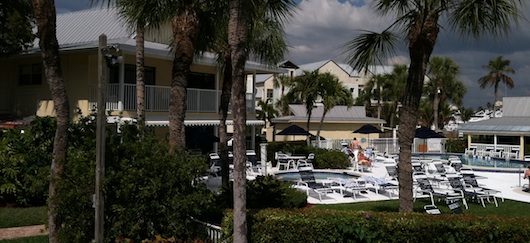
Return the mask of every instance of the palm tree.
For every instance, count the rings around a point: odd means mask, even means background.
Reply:
[[[145,78],[144,55],[144,36],[146,28],[149,27],[153,29],[159,28],[161,23],[168,20],[168,16],[163,16],[164,12],[158,10],[164,6],[160,5],[162,1],[154,1],[118,0],[116,4],[119,14],[128,24],[131,29],[135,29],[136,49],[136,86],[137,118],[137,123],[140,128],[141,133],[143,134],[145,126]]]
[[[393,71],[389,74],[386,75],[387,82],[385,82],[383,89],[382,96],[387,98],[393,105],[392,105],[389,123],[389,126],[393,128],[396,123],[395,120],[398,115],[398,109],[400,104],[402,100],[405,95],[405,87],[408,74],[408,67],[403,64],[397,64],[393,66]]]
[[[318,80],[319,74],[318,68],[317,70],[311,71],[304,70],[302,75],[298,76],[293,79],[287,96],[296,99],[295,101],[305,104],[306,111],[308,117],[306,126],[308,131],[310,131],[310,121],[312,113],[313,107],[315,104],[319,95],[319,84]]]
[[[283,97],[285,93],[285,87],[288,86],[291,81],[292,78],[288,75],[282,74],[275,74],[273,80],[273,87],[276,88],[280,88],[281,86],[281,90],[280,97]]]
[[[445,84],[455,82],[456,78],[460,71],[458,66],[451,58],[447,57],[440,57],[436,56],[431,58],[427,72],[427,76],[428,76],[430,80],[429,84],[431,88],[428,89],[433,96],[433,121],[435,128],[436,132],[439,128],[439,108],[444,103],[440,101],[441,92],[446,93],[449,92],[441,87],[445,85]]]
[[[503,59],[503,56],[499,56],[489,61],[488,65],[483,66],[488,69],[489,69],[489,73],[478,80],[481,88],[483,89],[487,86],[494,86],[494,94],[495,98],[493,108],[493,115],[495,118],[495,105],[497,101],[498,86],[501,82],[511,89],[514,87],[514,81],[511,77],[506,74],[509,73],[515,73],[514,69],[510,65],[510,60]]]
[[[252,17],[249,21],[250,34],[248,38],[248,51],[263,63],[273,66],[281,60],[282,60],[287,48],[287,45],[283,37],[284,32],[283,28],[284,24],[291,15],[292,11],[295,6],[294,1],[259,1],[251,5],[249,11]],[[226,21],[218,21],[220,26],[216,27],[215,37],[216,42],[215,47],[221,58],[221,66],[223,66],[223,81],[221,99],[219,110],[220,122],[219,130],[220,144],[220,154],[222,169],[222,178],[223,185],[228,185],[228,148],[227,143],[228,139],[226,127],[226,121],[227,117],[232,85],[231,58],[229,48],[227,41],[227,31],[226,26],[221,24],[228,22],[228,16],[222,15],[220,19],[226,18]]]
[[[418,110],[423,87],[427,64],[435,46],[440,28],[440,17],[447,16],[449,26],[463,35],[470,35],[474,37],[480,37],[485,34],[507,34],[510,29],[512,21],[516,22],[522,18],[522,12],[524,1],[520,0],[477,1],[471,0],[396,0],[392,1],[384,0],[376,0],[375,5],[378,12],[385,16],[395,16],[395,20],[390,27],[380,33],[374,32],[364,32],[344,45],[349,51],[349,63],[356,69],[366,68],[370,65],[381,63],[389,54],[393,54],[398,38],[391,30],[396,30],[402,33],[406,33],[404,40],[407,41],[410,60],[409,70],[399,129],[400,161],[398,169],[399,177],[399,211],[412,212],[412,180],[411,149],[419,114]]]
[[[349,90],[345,88],[337,77],[328,72],[323,74],[319,74],[317,78],[320,87],[319,89],[319,96],[321,97],[323,106],[323,113],[320,122],[316,137],[319,145],[320,143],[320,134],[325,116],[327,112],[337,105],[345,105],[349,107],[353,106],[353,98]]]
[[[245,65],[248,55],[248,48],[247,50],[250,17],[249,10],[250,1],[242,0],[230,0],[228,28],[228,41],[230,49],[232,70],[232,98],[234,122],[233,150],[234,154],[234,170],[233,174],[234,180],[234,202],[233,206],[234,210],[234,236],[233,241],[245,243],[248,241],[247,236],[246,201],[246,178],[245,174],[246,160],[245,129],[246,123],[245,84]]]
[[[68,98],[62,74],[61,64],[59,52],[59,47],[56,35],[56,13],[54,1],[38,0],[32,0],[33,11],[36,21],[37,30],[45,74],[53,101],[57,119],[57,126],[54,140],[53,151],[53,159],[51,164],[50,175],[48,210],[48,224],[49,238],[50,242],[58,242],[57,233],[60,226],[57,216],[57,211],[55,203],[55,198],[58,194],[57,184],[60,180],[60,176],[62,172],[63,165],[66,160],[68,144],[68,129],[70,118],[70,114]]]
[[[473,109],[471,108],[466,108],[462,107],[461,110],[461,115],[460,115],[463,122],[466,123],[468,122],[474,113]]]
[[[276,117],[279,115],[279,111],[277,111],[271,101],[271,99],[267,99],[266,101],[259,100],[257,105],[261,108],[257,111],[257,115],[258,119],[262,120],[266,123],[264,124],[270,123],[272,118]]]

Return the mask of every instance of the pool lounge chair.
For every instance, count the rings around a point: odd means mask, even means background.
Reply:
[[[418,182],[418,187],[415,191],[414,199],[418,197],[418,193],[429,196],[431,200],[431,204],[435,206],[434,197],[446,199],[444,200],[448,201],[462,200],[462,201],[467,210],[468,206],[464,194],[464,192],[460,190],[461,191],[450,189],[446,189],[436,188],[432,186],[427,176],[420,176],[415,177],[417,184]]]
[[[296,182],[295,186],[293,187],[301,190],[306,191],[308,196],[317,197],[320,201],[330,199],[334,199],[327,196],[327,193],[332,193],[334,189],[329,186],[316,182],[313,171],[312,167],[307,166],[303,166],[299,168],[299,170],[301,181]]]
[[[474,173],[462,173],[464,184],[466,186],[470,186],[475,189],[480,190],[491,195],[499,194],[501,198],[502,202],[504,202],[504,198],[502,194],[502,191],[489,188],[483,186],[478,183],[477,178]]]
[[[372,176],[365,176],[361,178],[363,179],[362,180],[373,185],[375,190],[376,194],[380,194],[379,191],[384,191],[388,192],[388,197],[392,197],[395,193],[397,196],[399,188],[398,185],[392,182],[388,181],[384,178],[379,178]]]
[[[463,177],[455,175],[446,176],[450,184],[453,189],[463,191],[465,196],[466,195],[467,195],[481,203],[481,205],[485,208],[486,206],[483,200],[487,200],[489,203],[490,201],[490,197],[494,202],[496,207],[498,207],[498,203],[495,195],[491,194],[490,194],[486,191],[482,190],[482,189],[464,185],[463,181]]]

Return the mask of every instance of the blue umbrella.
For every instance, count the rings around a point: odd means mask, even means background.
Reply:
[[[357,129],[358,130],[353,131],[353,133],[368,134],[368,145],[369,143],[369,134],[376,133],[383,133],[380,129],[370,124],[366,124]]]

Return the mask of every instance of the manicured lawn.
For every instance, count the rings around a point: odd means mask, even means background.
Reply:
[[[0,243],[45,243],[49,242],[48,236],[46,235],[42,235],[44,236],[38,236],[21,238],[5,240],[0,240]]]
[[[41,225],[46,223],[47,217],[47,207],[41,207],[17,208],[0,208],[0,228],[16,227],[20,226]]]
[[[474,201],[468,201],[469,209],[465,209],[461,202],[460,205],[464,210],[464,214],[470,214],[480,216],[492,215],[505,216],[519,216],[530,217],[530,203],[521,202],[510,200],[506,200],[503,202],[498,198],[499,207],[495,207],[494,203],[487,203],[485,209],[478,203]],[[342,204],[315,205],[313,209],[332,209],[337,210],[360,211],[398,212],[398,200],[391,200],[387,201],[379,201]],[[414,204],[414,212],[425,212],[422,206],[430,204],[430,200],[426,199],[418,199]],[[451,213],[450,209],[447,206],[444,201],[436,202],[436,204],[442,213],[447,214]]]

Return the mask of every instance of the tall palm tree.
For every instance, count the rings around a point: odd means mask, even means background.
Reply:
[[[143,135],[145,124],[145,85],[144,48],[144,37],[146,28],[154,29],[159,28],[161,23],[169,20],[170,15],[162,11],[158,11],[163,7],[163,1],[153,1],[143,0],[139,1],[135,0],[117,0],[115,3],[120,16],[127,22],[130,28],[135,30],[136,50],[136,86],[137,118],[137,122],[141,132]]]
[[[497,101],[498,87],[501,82],[511,89],[514,87],[514,81],[507,73],[515,73],[514,69],[510,65],[510,60],[503,59],[503,56],[499,56],[489,61],[488,65],[483,66],[488,69],[489,73],[478,80],[481,88],[483,89],[487,86],[494,86],[494,94],[495,98],[493,108],[493,116],[495,116],[495,105]]]
[[[285,87],[287,87],[291,81],[292,78],[288,75],[282,74],[275,74],[273,80],[273,87],[276,88],[281,88],[280,98],[281,97],[283,97],[285,93]]]
[[[251,17],[248,22],[249,26],[248,48],[249,54],[260,60],[261,62],[272,66],[282,60],[287,48],[287,45],[284,39],[284,24],[292,15],[292,11],[296,5],[293,0],[285,1],[258,1],[251,5],[249,10]],[[219,53],[223,70],[223,79],[221,99],[219,110],[220,124],[219,128],[220,146],[220,154],[222,169],[222,179],[223,185],[228,185],[228,148],[227,143],[228,139],[226,125],[232,84],[231,59],[227,38],[227,27],[228,15],[218,15],[219,24],[216,28],[215,49]],[[227,21],[222,21],[225,17]]]
[[[312,113],[313,107],[315,104],[319,95],[319,86],[318,79],[319,73],[318,69],[311,71],[304,70],[302,75],[298,76],[293,79],[287,96],[297,100],[294,100],[304,104],[306,109],[307,115],[308,116],[306,125],[307,131],[310,131],[310,121]]]
[[[427,72],[427,76],[429,77],[430,81],[429,83],[432,88],[429,90],[433,96],[433,122],[435,127],[435,131],[439,129],[439,115],[438,111],[440,107],[440,96],[442,92],[448,92],[442,89],[443,83],[453,82],[456,78],[460,71],[458,65],[449,57],[443,57],[435,56],[431,58]]]
[[[272,118],[276,117],[279,115],[279,111],[277,111],[272,103],[271,99],[267,99],[266,101],[260,100],[259,100],[257,104],[260,108],[261,109],[257,110],[257,115],[258,119],[262,120],[266,123],[264,124],[270,123]]]
[[[324,119],[327,112],[337,105],[345,105],[350,108],[353,104],[353,98],[349,90],[345,88],[337,77],[330,73],[327,72],[323,74],[319,74],[317,78],[320,88],[318,88],[320,98],[321,98],[323,106],[323,112],[316,135],[318,143],[320,145],[320,135],[323,124]]]
[[[419,115],[418,110],[423,87],[427,64],[435,46],[440,29],[440,17],[446,16],[450,27],[463,35],[470,35],[474,37],[480,37],[485,34],[507,34],[511,27],[512,22],[516,22],[522,18],[522,11],[525,1],[519,0],[506,0],[486,1],[464,0],[375,0],[375,6],[378,12],[384,16],[393,16],[395,20],[390,27],[380,33],[374,32],[364,32],[344,45],[349,51],[349,63],[353,64],[354,69],[366,68],[370,65],[381,63],[387,55],[394,53],[398,37],[392,30],[396,30],[405,34],[404,39],[407,42],[410,60],[409,70],[399,129],[400,161],[398,169],[399,177],[399,211],[412,212],[412,181],[411,148]]]
[[[461,115],[460,115],[463,122],[466,123],[468,122],[474,113],[473,109],[471,108],[465,108],[463,107],[459,110],[461,110]]]
[[[248,41],[250,14],[249,15],[250,1],[244,0],[230,0],[228,28],[228,41],[230,49],[232,70],[232,98],[234,122],[233,150],[234,154],[234,170],[233,174],[234,180],[234,234],[233,242],[247,243],[247,238],[246,199],[246,178],[245,174],[246,168],[246,160],[245,129],[246,124],[245,83],[245,65],[248,55]]]
[[[405,90],[408,73],[408,67],[403,64],[395,64],[391,73],[386,75],[386,81],[383,88],[382,96],[387,98],[392,104],[390,119],[388,122],[389,126],[393,128],[396,123],[396,119],[398,115],[398,110],[399,106],[405,95]]]
[[[58,242],[57,234],[60,224],[58,224],[57,211],[54,198],[58,195],[57,188],[57,184],[60,180],[60,176],[63,169],[63,165],[66,160],[68,144],[68,129],[70,118],[69,102],[62,74],[58,40],[56,36],[56,10],[54,1],[38,0],[33,0],[33,13],[36,19],[37,31],[46,80],[47,80],[54,106],[57,118],[57,126],[54,140],[53,151],[53,157],[51,165],[49,190],[48,211],[48,224],[49,238],[50,242]]]

